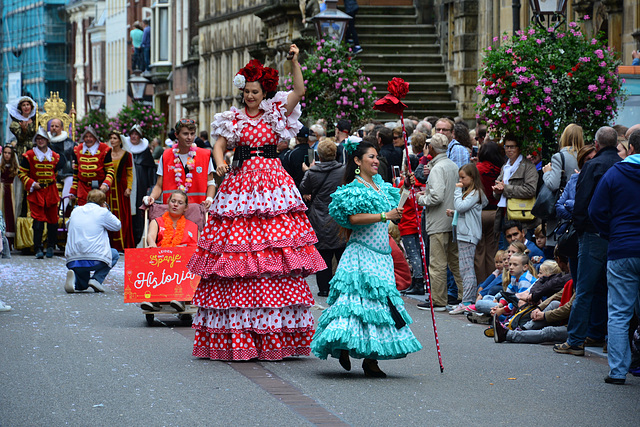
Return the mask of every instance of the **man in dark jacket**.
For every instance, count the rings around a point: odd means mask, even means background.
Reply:
[[[568,323],[568,338],[566,342],[554,346],[554,352],[577,355],[584,355],[584,342],[603,342],[606,331],[606,313],[607,291],[606,266],[608,242],[598,234],[598,230],[590,220],[588,214],[588,208],[595,190],[601,178],[613,165],[622,160],[617,153],[617,133],[613,128],[605,126],[598,130],[595,135],[597,155],[583,166],[577,182],[573,216],[574,226],[579,234],[578,268],[575,299]]]
[[[316,272],[316,278],[319,290],[318,296],[324,297],[328,296],[330,287],[329,282],[332,277],[332,261],[334,257],[339,261],[346,246],[346,242],[339,234],[340,228],[329,214],[329,205],[331,201],[331,196],[342,183],[345,166],[335,160],[337,148],[331,140],[323,140],[318,146],[318,154],[320,158],[320,162],[315,163],[305,174],[300,185],[300,191],[309,208],[306,214],[316,233],[318,241],[315,246],[329,268]]]
[[[388,182],[391,182],[393,178],[392,170],[395,165],[401,168],[403,156],[403,152],[401,148],[395,147],[393,144],[393,133],[391,129],[383,127],[378,130],[377,135],[378,143],[380,148],[379,155],[385,158],[388,164],[388,168],[386,174],[389,178]]]
[[[607,262],[608,296],[608,361],[610,369],[609,375],[605,378],[605,382],[615,384],[624,384],[631,361],[631,353],[629,343],[629,325],[639,302],[638,298],[640,287],[640,200],[637,196],[640,192],[640,129],[630,135],[628,156],[621,162],[615,164],[604,174],[596,188],[589,206],[589,216],[593,225],[599,232],[601,237],[608,240]]]
[[[305,168],[303,168],[303,165],[308,166],[312,163],[314,159],[313,157],[309,158],[310,153],[309,138],[309,129],[307,126],[303,126],[297,135],[297,145],[290,151],[285,154],[281,159],[282,164],[284,168],[292,177],[297,187],[299,187],[303,177]],[[311,149],[311,156],[313,156],[313,149]]]
[[[350,136],[351,130],[351,121],[343,119],[338,121],[336,127],[335,135],[337,148],[336,155],[336,161],[342,164],[345,164],[347,160],[347,156],[345,152],[344,145],[344,141]]]

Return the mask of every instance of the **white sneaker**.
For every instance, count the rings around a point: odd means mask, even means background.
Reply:
[[[94,279],[90,279],[88,282],[89,287],[93,288],[94,292],[98,293],[101,292],[105,292],[105,288],[96,280]]]
[[[184,303],[180,301],[174,300],[173,299],[170,303],[170,306],[174,308],[176,311],[180,312],[185,311],[186,308]]]
[[[12,310],[12,307],[9,305],[0,300],[0,312],[4,312]]]
[[[466,311],[467,305],[466,307],[463,303],[459,303],[454,309],[450,311],[449,312],[450,315],[456,315],[465,313]]]
[[[66,281],[64,287],[65,291],[68,293],[75,293],[75,274],[73,270],[68,270],[67,275]]]
[[[147,302],[142,302],[140,305],[141,309],[145,310],[146,311],[158,311],[162,309],[161,305],[157,303]]]

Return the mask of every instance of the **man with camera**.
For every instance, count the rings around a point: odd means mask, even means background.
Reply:
[[[68,271],[64,288],[67,293],[81,292],[91,288],[96,292],[104,292],[103,282],[110,271],[119,259],[118,251],[110,247],[108,231],[118,231],[121,227],[121,221],[110,212],[107,206],[105,192],[94,189],[88,192],[85,204],[73,210],[69,220],[68,236],[65,251]]]

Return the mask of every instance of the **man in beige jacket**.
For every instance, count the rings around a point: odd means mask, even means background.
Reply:
[[[457,241],[452,237],[452,218],[446,215],[447,209],[454,209],[454,194],[455,186],[458,181],[458,166],[448,158],[446,153],[448,144],[447,138],[441,134],[437,134],[427,141],[429,153],[433,158],[428,165],[429,172],[424,193],[420,193],[418,204],[425,206],[426,230],[429,237],[429,273],[434,311],[449,311],[454,308],[447,305],[447,265],[454,276],[458,291],[458,299],[462,299],[462,280],[459,272],[458,251]],[[429,302],[418,304],[419,309],[430,310]]]

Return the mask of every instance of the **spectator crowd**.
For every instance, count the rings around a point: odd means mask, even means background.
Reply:
[[[306,214],[318,238],[316,247],[328,268],[317,273],[318,297],[328,297],[331,278],[348,242],[329,212],[333,192],[344,182],[347,143],[365,141],[378,149],[379,177],[410,194],[401,219],[388,225],[397,287],[406,295],[425,296],[428,279],[432,298],[419,303],[417,308],[467,317],[470,322],[488,325],[483,334],[499,343],[554,343],[553,352],[582,356],[586,347],[602,347],[608,354],[610,372],[605,382],[624,385],[627,372],[640,376],[640,332],[638,328],[640,269],[640,184],[640,125],[603,127],[594,135],[584,135],[581,126],[572,123],[561,134],[557,150],[546,165],[539,156],[523,152],[522,141],[510,133],[499,139],[478,122],[472,130],[461,118],[409,117],[403,122],[369,122],[356,130],[348,120],[340,120],[331,128],[324,119],[302,127],[295,138],[278,142],[276,155],[299,189],[307,208]],[[144,205],[167,201],[179,189],[189,202],[210,206],[220,181],[206,130],[197,135],[196,121],[181,118],[164,144],[156,139],[149,142],[137,124],[124,135],[114,131],[102,142],[90,127],[74,143],[57,119],[52,120],[48,129],[33,127],[31,99],[21,99],[15,107],[14,130],[19,144],[4,146],[1,162],[3,258],[8,258],[20,231],[19,218],[31,219],[31,247],[18,248],[41,259],[52,257],[56,246],[60,188],[65,212],[71,199],[81,208],[70,217],[96,225],[92,218],[106,218],[91,238],[72,227],[68,240],[80,235],[85,242],[108,242],[114,250],[102,250],[92,257],[77,241],[66,244],[70,271],[65,289],[70,293],[90,288],[103,292],[102,281],[124,249],[138,246],[142,239]],[[146,68],[143,25],[132,30],[137,65]],[[101,268],[93,277],[87,272],[97,265]],[[101,213],[111,207],[112,214]]]
[[[527,155],[517,137],[509,134],[498,140],[479,122],[472,130],[459,118],[409,117],[404,122],[409,148],[405,151],[402,122],[369,122],[356,131],[346,119],[335,124],[335,137],[328,137],[324,120],[302,130],[291,152],[285,143],[281,148],[283,166],[293,176],[310,208],[308,212],[319,239],[318,245],[328,266],[339,259],[346,245],[326,209],[340,181],[345,141],[366,141],[378,147],[381,178],[416,195],[407,201],[402,219],[388,228],[401,256],[393,258],[397,287],[406,295],[425,295],[428,276],[433,306],[427,299],[417,305],[420,309],[466,316],[470,322],[488,325],[483,334],[499,343],[554,343],[553,352],[581,356],[585,354],[585,347],[601,347],[608,355],[610,370],[606,383],[624,384],[627,371],[640,376],[639,283],[640,203],[630,196],[640,190],[640,125],[603,127],[587,139],[579,125],[571,123],[560,135],[557,152],[549,153],[550,162],[544,164],[539,153]],[[330,268],[317,274],[320,297],[329,295]],[[420,239],[426,249],[423,256]]]

